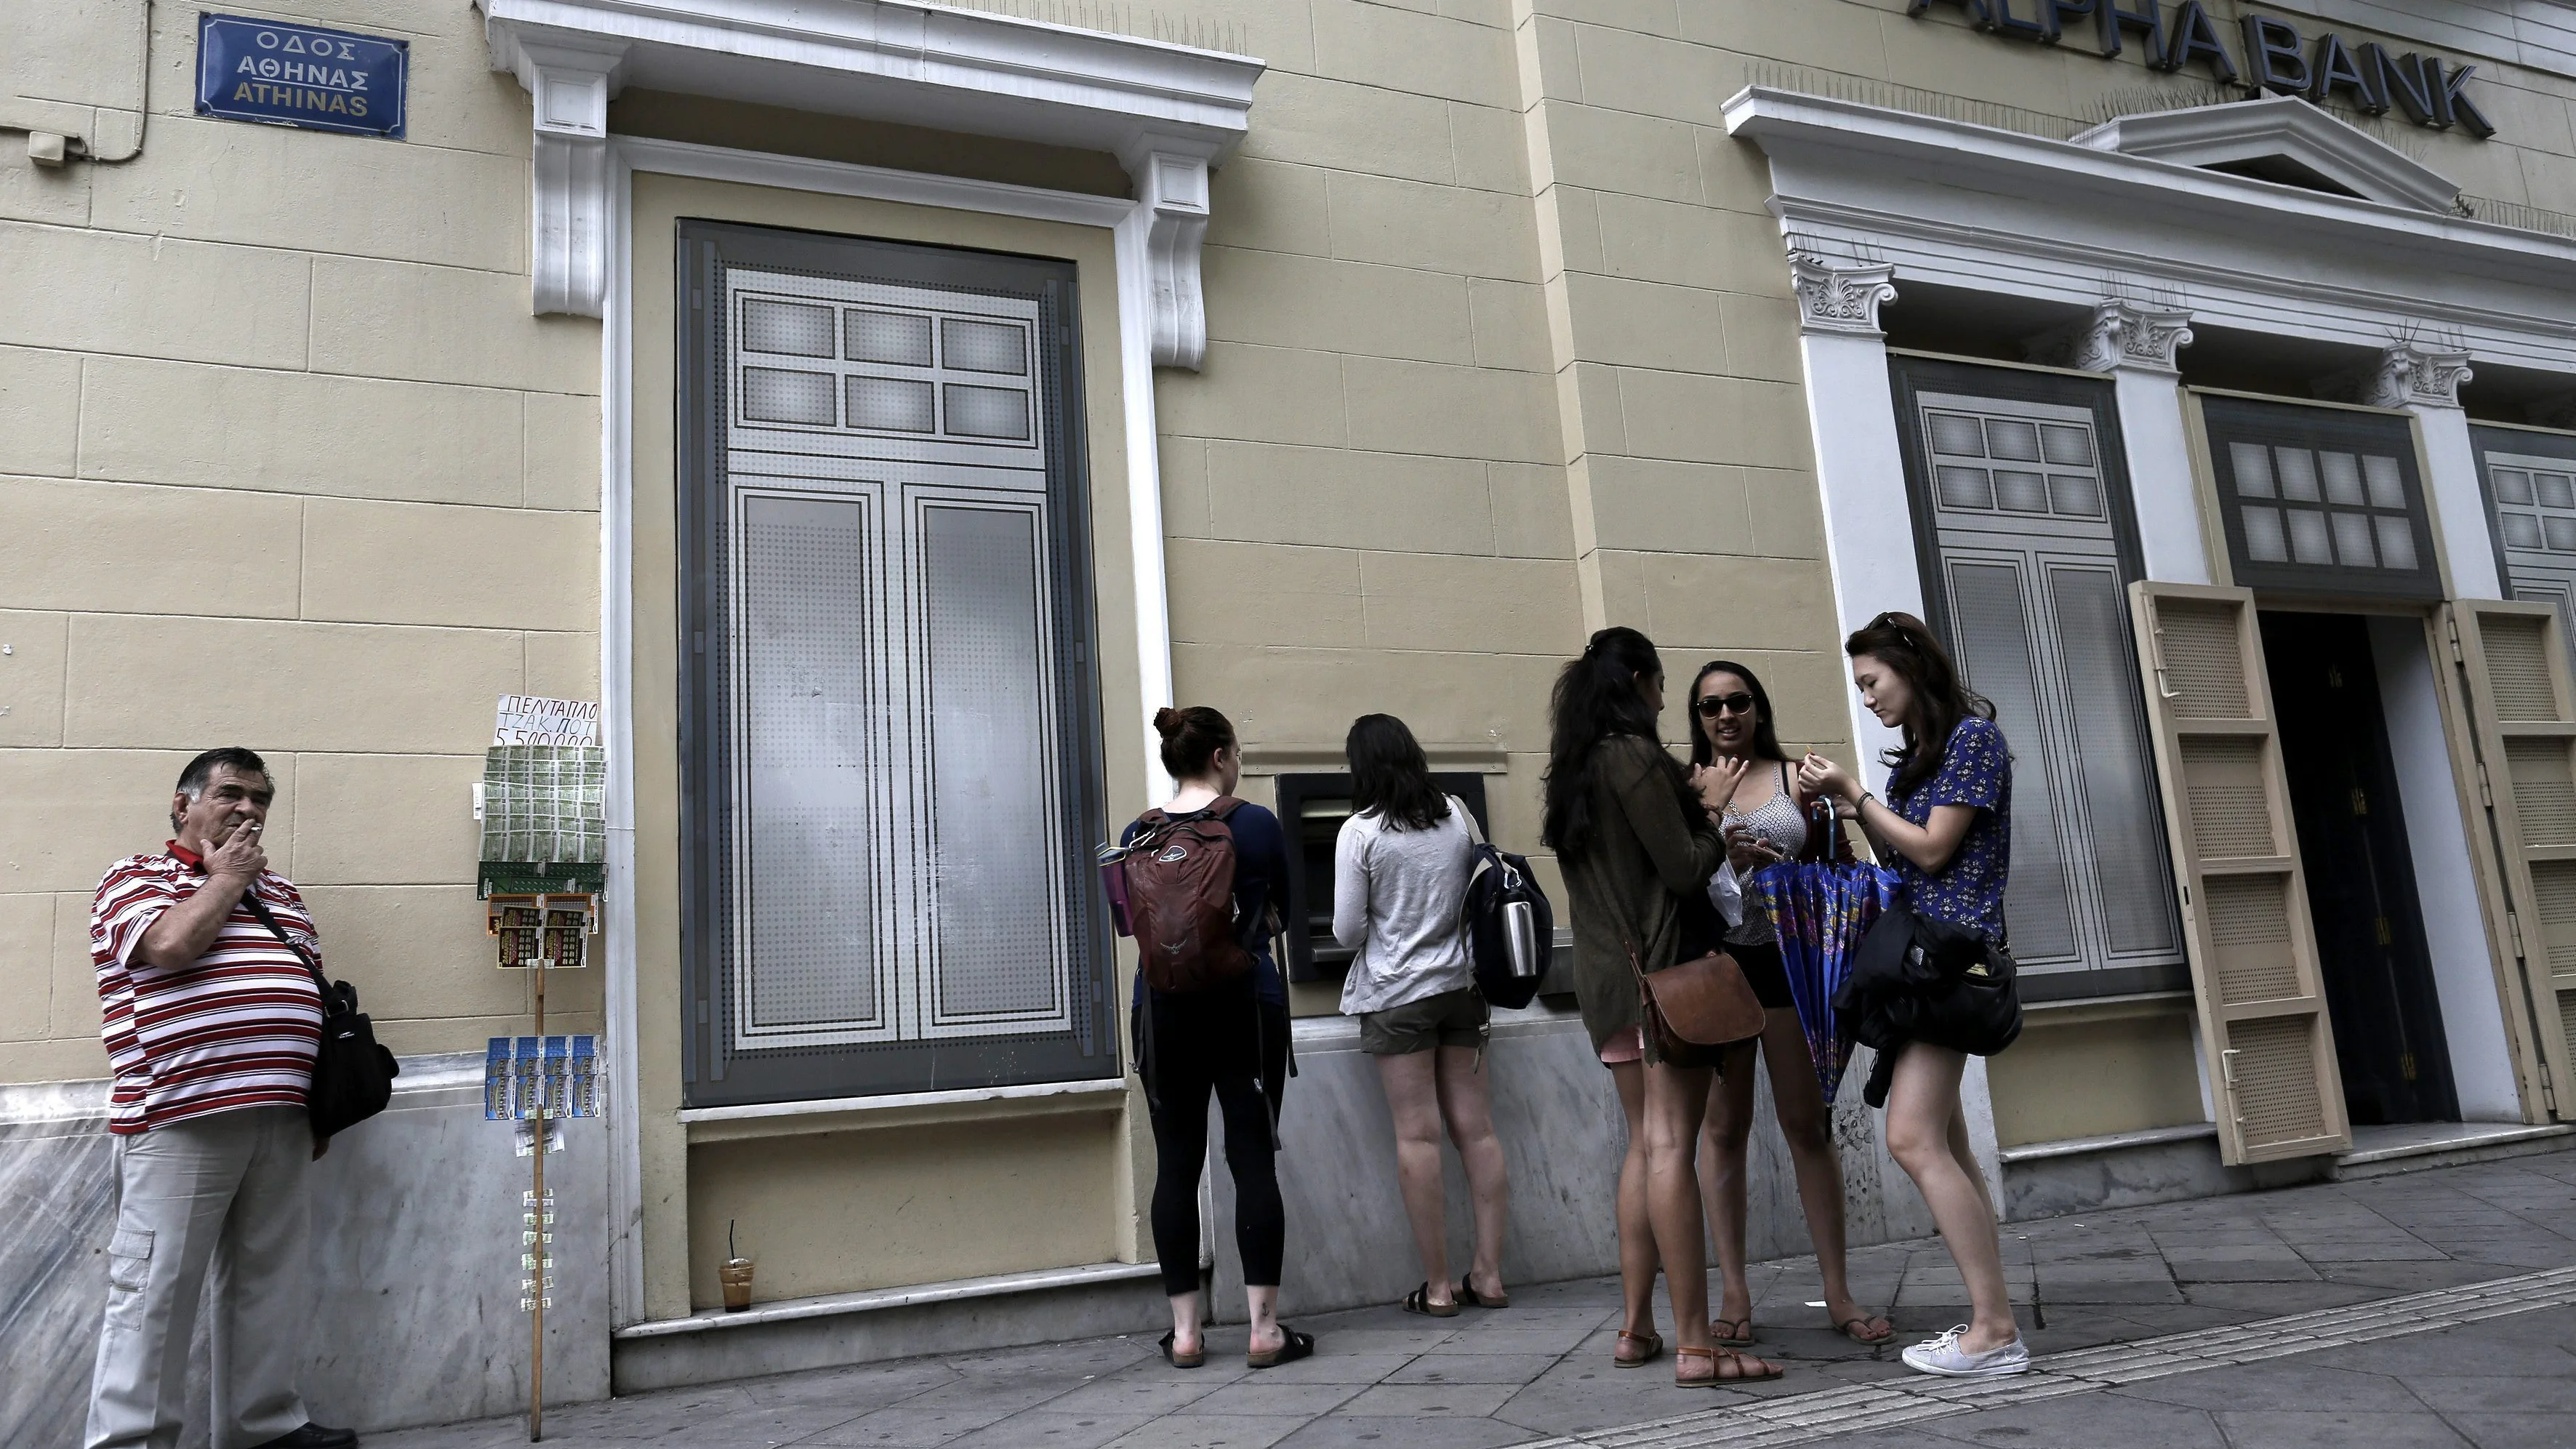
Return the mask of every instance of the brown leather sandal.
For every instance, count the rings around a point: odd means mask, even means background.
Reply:
[[[1773,1380],[1783,1377],[1786,1371],[1777,1365],[1723,1348],[1701,1349],[1681,1347],[1675,1350],[1676,1364],[1675,1384],[1679,1387],[1712,1387]],[[1705,1376],[1686,1376],[1681,1371],[1693,1357],[1711,1360],[1711,1372]],[[1752,1365],[1760,1365],[1761,1372],[1754,1371]]]
[[[1641,1335],[1622,1329],[1618,1333],[1614,1351],[1614,1367],[1631,1368],[1641,1367],[1661,1356],[1664,1346],[1660,1336],[1650,1331]],[[1634,1356],[1630,1356],[1626,1351],[1631,1343],[1642,1346]]]

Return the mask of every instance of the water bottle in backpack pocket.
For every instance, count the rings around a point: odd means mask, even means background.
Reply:
[[[1461,904],[1461,925],[1479,989],[1491,1007],[1516,1010],[1526,1008],[1535,997],[1554,950],[1553,908],[1532,874],[1525,858],[1502,852],[1487,842],[1463,802],[1451,797],[1451,805],[1465,821],[1473,844],[1468,885]]]

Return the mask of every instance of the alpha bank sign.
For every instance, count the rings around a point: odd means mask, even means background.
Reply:
[[[2235,46],[2199,0],[2189,0],[2167,13],[2156,0],[2133,0],[2133,9],[2116,0],[1909,0],[1908,16],[1919,16],[1936,3],[1955,5],[1978,28],[2006,37],[2051,44],[2088,25],[2104,58],[2117,57],[2133,37],[2142,45],[2151,68],[2172,73],[2196,66],[2225,84],[2304,97],[2319,104],[2340,98],[2368,115],[2398,112],[2417,125],[2440,128],[2457,127],[2482,140],[2496,131],[2465,90],[2477,67],[2412,53],[2397,57],[2377,42],[2350,43],[2331,31],[2310,42],[2292,22],[2271,16],[2244,15]]]

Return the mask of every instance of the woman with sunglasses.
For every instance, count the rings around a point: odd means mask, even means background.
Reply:
[[[1829,805],[1817,820],[1818,798],[1800,791],[1777,737],[1769,696],[1752,669],[1722,659],[1703,666],[1692,686],[1692,760],[1698,768],[1732,764],[1739,773],[1721,813],[1728,863],[1742,902],[1741,920],[1724,935],[1724,949],[1738,962],[1766,1014],[1761,1037],[1727,1049],[1710,1091],[1699,1159],[1699,1178],[1722,1278],[1721,1302],[1710,1332],[1718,1347],[1744,1347],[1755,1341],[1746,1271],[1747,1154],[1754,1113],[1754,1063],[1757,1052],[1767,1064],[1778,1121],[1793,1163],[1798,1191],[1818,1259],[1827,1314],[1837,1330],[1857,1343],[1874,1346],[1894,1337],[1888,1321],[1865,1312],[1851,1294],[1846,1269],[1843,1179],[1833,1137],[1830,1104],[1824,1100],[1779,950],[1774,923],[1749,887],[1750,878],[1768,865],[1789,860],[1849,860],[1852,854]]]
[[[1882,724],[1901,731],[1901,745],[1882,758],[1891,771],[1883,801],[1836,763],[1811,753],[1800,767],[1801,788],[1834,798],[1869,833],[1915,914],[1979,930],[1999,944],[2006,933],[2003,911],[2010,852],[2011,760],[1990,703],[1964,686],[1948,653],[1920,618],[1889,611],[1846,640],[1852,677],[1864,704]],[[1947,1377],[1993,1377],[2024,1373],[2030,1360],[2011,1310],[2001,1265],[1996,1216],[1981,1169],[1973,1157],[1961,1096],[1965,1054],[1917,1040],[1873,1064],[1872,1087],[1886,1082],[1885,1134],[1890,1153],[1913,1180],[1930,1208],[1971,1300],[1971,1321],[1903,1351],[1904,1362],[1919,1372]]]

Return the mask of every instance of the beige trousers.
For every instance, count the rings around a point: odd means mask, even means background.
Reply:
[[[306,1287],[309,1246],[306,1183],[314,1143],[302,1109],[266,1106],[220,1113],[117,1139],[118,1215],[108,1259],[109,1289],[84,1440],[87,1449],[174,1449],[179,1440],[190,1345],[204,1285],[211,1267],[215,1318],[211,1325],[212,1449],[253,1449],[308,1422],[297,1386],[312,1305]]]

